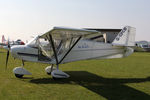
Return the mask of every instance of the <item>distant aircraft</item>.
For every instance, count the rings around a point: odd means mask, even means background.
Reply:
[[[25,75],[31,75],[31,73],[24,68],[23,68],[25,60],[26,61],[36,62],[43,63],[47,63],[52,65],[47,67],[46,67],[45,71],[49,74],[51,74],[54,79],[57,78],[68,78],[69,76],[68,74],[60,70],[59,69],[59,64],[62,64],[70,62],[82,60],[99,59],[104,59],[119,58],[126,57],[133,53],[134,51],[131,47],[135,46],[135,37],[136,29],[132,27],[128,26],[125,26],[114,39],[112,43],[108,43],[104,42],[103,37],[103,35],[99,32],[94,30],[80,29],[69,28],[55,27],[53,29],[42,35],[40,35],[35,38],[27,44],[25,45],[18,45],[8,48],[11,49],[11,53],[14,58],[21,59],[23,63],[21,67],[17,67],[13,69],[13,71],[16,77],[21,78]],[[6,69],[7,67],[8,59],[9,55],[9,51],[8,50],[6,61]],[[56,65],[56,68],[53,66]]]
[[[139,41],[135,42],[135,45],[134,50],[138,52],[144,52],[145,51],[146,52],[150,52],[150,46],[148,42],[146,41]]]
[[[9,42],[9,46],[18,45],[25,45],[25,43],[19,39],[15,41],[10,41],[8,40],[10,39],[6,40],[3,34],[2,37],[2,43],[0,43],[0,46],[3,48],[8,50],[8,44]]]
[[[0,46],[3,46],[7,45],[7,42],[3,34],[2,37],[2,43],[1,41]]]

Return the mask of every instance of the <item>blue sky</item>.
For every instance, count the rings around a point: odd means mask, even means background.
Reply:
[[[150,22],[150,0],[0,0],[0,37],[4,34],[7,39],[8,37],[13,40],[20,38],[24,40],[29,40],[31,36],[33,36],[46,32],[55,26],[61,26],[79,28],[83,28],[87,27],[94,28],[121,28],[126,25],[129,25],[137,28],[136,40],[146,40],[150,41],[150,34],[149,30]]]

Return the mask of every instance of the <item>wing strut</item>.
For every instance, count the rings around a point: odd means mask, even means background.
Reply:
[[[67,52],[64,56],[59,62],[58,64],[60,64],[69,53],[72,49],[78,42],[82,37],[83,36],[80,36],[73,45]]]
[[[58,60],[55,48],[53,40],[51,34],[49,36],[50,40],[48,41],[51,43],[54,54],[56,60],[56,64],[58,67],[59,62],[58,64]]]

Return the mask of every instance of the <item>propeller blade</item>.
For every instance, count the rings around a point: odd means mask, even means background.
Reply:
[[[10,42],[8,38],[8,48],[10,51]]]
[[[9,57],[9,53],[11,52],[9,52],[11,48],[9,38],[8,39],[8,45],[7,43],[8,48],[6,60],[6,70],[7,68],[8,61]]]
[[[7,52],[6,63],[6,68],[7,70],[7,66],[9,55],[9,49]]]

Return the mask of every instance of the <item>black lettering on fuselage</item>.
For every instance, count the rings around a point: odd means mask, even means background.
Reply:
[[[128,28],[124,27],[116,38],[116,42],[117,40],[118,42],[123,35],[127,29]]]

